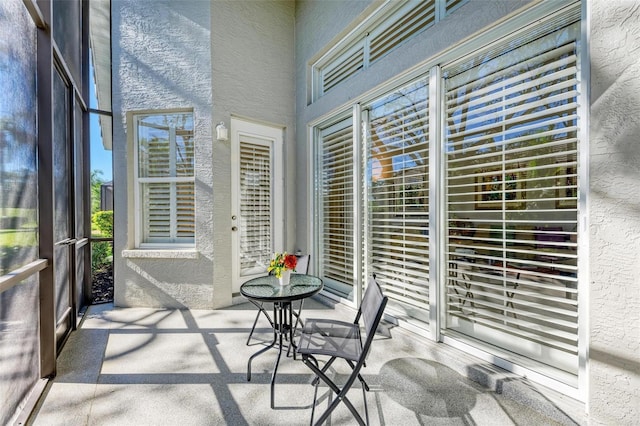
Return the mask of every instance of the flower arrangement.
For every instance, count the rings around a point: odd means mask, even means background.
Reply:
[[[282,253],[276,253],[270,263],[269,267],[267,268],[268,272],[273,272],[277,278],[282,278],[282,275],[285,270],[294,270],[297,264],[297,256],[284,252]]]

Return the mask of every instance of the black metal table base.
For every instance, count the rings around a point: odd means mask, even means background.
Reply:
[[[248,360],[247,379],[249,382],[251,379],[251,364],[254,358],[264,353],[278,344],[278,354],[276,358],[272,374],[271,383],[271,409],[275,408],[275,384],[277,372],[283,349],[284,339],[288,337],[289,345],[289,349],[293,348],[293,358],[296,359],[294,336],[292,306],[290,301],[280,301],[273,304],[273,340],[269,345],[261,349],[252,355]]]

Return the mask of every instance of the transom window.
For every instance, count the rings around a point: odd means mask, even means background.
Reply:
[[[312,65],[313,91],[313,100],[317,99],[350,77],[374,63],[401,45],[432,26],[467,2],[469,0],[403,0],[399,1],[388,1],[375,13],[348,36],[338,42],[335,46]]]

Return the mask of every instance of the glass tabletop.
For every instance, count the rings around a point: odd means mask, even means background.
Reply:
[[[270,275],[254,278],[242,284],[240,291],[242,295],[250,299],[269,302],[280,301],[290,301],[302,299],[309,297],[319,292],[324,287],[321,279],[314,276],[302,274],[291,274],[290,285],[280,286],[278,279],[274,276]]]

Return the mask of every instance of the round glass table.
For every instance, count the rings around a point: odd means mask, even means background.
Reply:
[[[251,363],[254,358],[272,348],[278,343],[278,351],[273,370],[271,382],[271,408],[274,408],[274,394],[276,375],[283,348],[283,338],[288,337],[295,360],[295,352],[293,316],[292,302],[297,300],[301,301],[316,294],[322,290],[323,284],[321,279],[314,276],[302,274],[292,274],[289,285],[280,286],[278,279],[272,275],[258,277],[245,282],[240,289],[240,293],[259,309],[263,309],[261,303],[268,302],[273,304],[273,340],[269,345],[255,353],[248,360],[247,380],[251,381]]]

